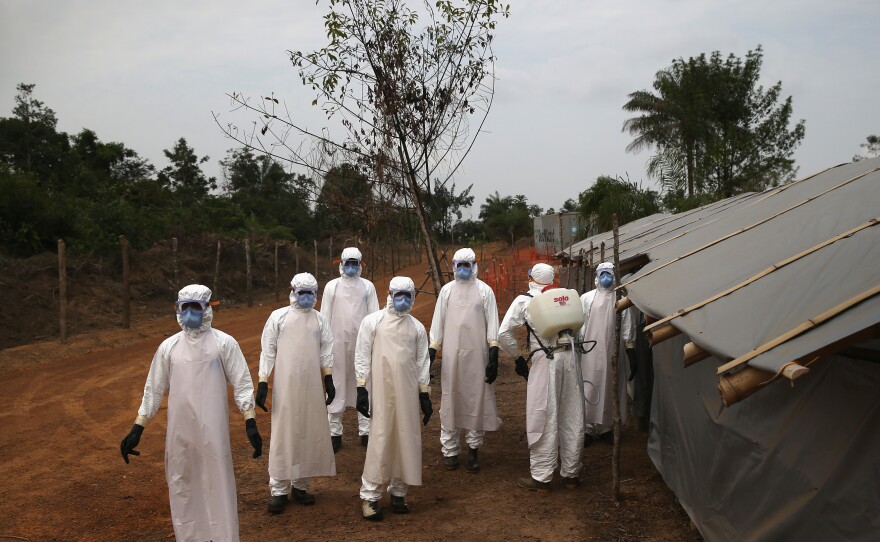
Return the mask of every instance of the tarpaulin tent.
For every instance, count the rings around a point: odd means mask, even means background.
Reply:
[[[628,298],[653,322],[646,329],[654,339],[655,383],[649,450],[651,458],[705,537],[711,540],[880,540],[880,248],[880,158],[835,167],[759,194],[745,194],[684,213],[654,217],[621,227],[620,267],[636,270],[623,287]],[[610,233],[574,244],[574,252],[603,238],[610,244]]]

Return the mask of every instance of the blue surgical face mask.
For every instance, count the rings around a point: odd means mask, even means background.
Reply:
[[[180,315],[182,325],[188,328],[197,329],[201,326],[203,319],[203,312],[190,309],[185,309]]]
[[[472,267],[461,266],[456,268],[455,274],[458,279],[465,280],[469,280],[472,275]]]
[[[413,301],[411,297],[403,296],[395,296],[392,298],[394,309],[398,312],[406,312],[412,307]]]
[[[346,276],[351,277],[356,277],[360,269],[360,267],[356,265],[345,265],[343,268],[343,272]]]
[[[614,277],[609,273],[602,273],[599,277],[599,285],[604,288],[609,288],[613,285],[614,281]]]
[[[316,297],[314,294],[307,292],[304,292],[297,294],[297,303],[301,308],[308,309],[312,308],[316,302]]]

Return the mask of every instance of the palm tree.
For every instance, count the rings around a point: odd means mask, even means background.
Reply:
[[[641,188],[635,183],[602,175],[598,177],[591,187],[580,194],[579,198],[581,215],[587,223],[596,227],[598,232],[612,230],[612,215],[617,215],[620,223],[624,224],[649,215],[659,212],[658,195],[655,191]]]

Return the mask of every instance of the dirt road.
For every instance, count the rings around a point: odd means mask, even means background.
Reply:
[[[498,432],[488,434],[481,452],[481,472],[444,471],[439,445],[439,383],[432,393],[436,413],[423,431],[424,486],[410,488],[411,515],[392,515],[385,498],[386,520],[375,524],[362,520],[358,492],[365,451],[357,442],[355,411],[346,412],[344,445],[336,457],[338,477],[318,479],[312,484],[318,503],[310,507],[291,505],[281,516],[268,515],[267,454],[252,460],[242,418],[230,400],[230,431],[238,493],[241,540],[248,541],[293,540],[357,541],[390,538],[401,540],[687,540],[700,539],[645,454],[646,437],[628,426],[624,429],[621,458],[622,501],[615,505],[611,499],[611,445],[596,443],[584,450],[583,487],[569,491],[557,483],[550,494],[529,493],[515,486],[515,478],[528,475],[528,453],[524,436],[525,384],[513,371],[512,361],[503,355],[495,394],[504,425]],[[139,449],[142,453],[127,466],[119,455],[119,443],[134,421],[152,356],[162,339],[179,330],[172,315],[158,319],[137,319],[132,330],[114,329],[73,337],[68,345],[41,343],[0,351],[0,396],[5,407],[0,414],[0,462],[3,474],[0,490],[0,539],[52,540],[153,541],[173,539],[163,461],[166,421],[165,406],[146,428]],[[281,305],[273,301],[251,308],[222,309],[216,313],[214,325],[238,339],[256,379],[262,327],[271,310]],[[421,295],[414,314],[429,325],[434,299]],[[271,443],[270,416],[258,410],[258,423],[266,445]]]

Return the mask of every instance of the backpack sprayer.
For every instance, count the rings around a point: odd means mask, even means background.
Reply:
[[[540,347],[530,352],[529,361],[536,352],[543,351],[548,359],[554,359],[553,351],[573,348],[582,354],[591,351],[596,344],[594,340],[576,341],[575,337],[576,331],[584,325],[584,314],[577,291],[572,289],[553,288],[533,297],[527,310],[534,328],[527,325],[529,332],[534,335]],[[545,346],[542,337],[546,343],[556,339],[556,346],[551,347]],[[590,348],[584,348],[588,343]]]

